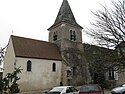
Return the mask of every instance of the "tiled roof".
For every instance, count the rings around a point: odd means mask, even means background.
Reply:
[[[11,35],[13,45],[16,57],[20,57],[31,58],[46,59],[55,60],[60,60],[62,59],[61,56],[59,49],[56,44],[55,44],[48,42],[37,40],[27,38],[15,36]]]

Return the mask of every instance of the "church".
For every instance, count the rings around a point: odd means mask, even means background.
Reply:
[[[9,72],[11,72],[14,70],[15,66],[16,68],[21,67],[21,69],[23,69],[21,74],[19,74],[20,80],[18,81],[20,90],[23,91],[27,91],[45,89],[50,88],[54,86],[65,85],[72,85],[76,86],[85,84],[90,82],[92,80],[91,79],[86,61],[84,55],[84,47],[82,41],[82,31],[83,27],[79,25],[76,21],[72,11],[69,4],[67,0],[63,0],[62,4],[55,20],[54,24],[48,28],[49,34],[49,42],[45,41],[28,38],[17,36],[11,35],[9,40],[7,49],[4,62],[4,66],[3,77]]]

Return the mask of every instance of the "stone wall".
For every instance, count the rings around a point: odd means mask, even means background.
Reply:
[[[123,72],[118,72],[118,80],[116,82],[117,87],[118,86],[124,84],[125,82],[125,71],[121,71]]]
[[[81,85],[87,83],[88,83],[88,79],[91,78],[87,76],[89,76],[88,74],[89,70],[88,72],[88,67],[84,57],[83,46],[83,44],[78,42],[77,43],[75,42],[70,41],[65,39],[64,39],[60,41],[57,41],[56,43],[60,49],[63,60],[67,63],[68,67],[69,65],[71,69],[71,74],[72,80],[71,84],[74,85]]]

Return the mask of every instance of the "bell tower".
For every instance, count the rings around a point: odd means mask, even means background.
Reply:
[[[71,9],[67,0],[63,0],[62,4],[59,11],[55,21],[53,25],[47,30],[51,31],[49,33],[49,42],[55,43],[56,41],[60,40],[60,41],[64,39],[75,42],[81,42],[82,44],[82,34],[81,30],[82,32],[82,27],[78,24],[77,23]]]
[[[67,78],[67,85],[77,85],[84,84],[84,82],[87,82],[87,64],[85,63],[84,54],[83,56],[84,51],[82,41],[82,29],[83,29],[76,21],[71,9],[67,0],[63,0],[62,4],[59,11],[55,21],[53,25],[48,29],[49,31],[49,42],[55,43],[59,48],[60,50],[61,55],[63,60],[62,61],[66,63],[70,68],[71,69],[66,71],[71,72],[71,77]]]

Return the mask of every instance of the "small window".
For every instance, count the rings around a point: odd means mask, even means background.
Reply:
[[[53,41],[56,41],[57,39],[57,32],[58,31],[54,32],[53,37]]]
[[[67,70],[67,77],[70,77],[71,75],[71,71],[69,70]]]
[[[56,64],[54,62],[52,66],[52,71],[55,72],[56,70]]]
[[[76,73],[76,67],[73,67],[73,75],[77,74]]]
[[[110,68],[109,73],[108,79],[111,80],[115,80],[114,75],[114,71],[115,70],[111,69]]]
[[[27,62],[27,71],[31,71],[31,67],[32,63],[29,59]]]
[[[70,40],[75,41],[76,39],[76,32],[71,30],[70,31]]]

